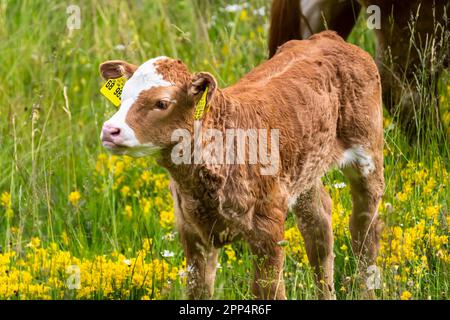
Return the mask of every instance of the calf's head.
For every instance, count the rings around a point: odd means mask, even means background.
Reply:
[[[101,134],[101,139],[105,147],[115,154],[126,154],[137,157],[147,155],[163,148],[169,147],[172,143],[171,138],[172,132],[177,129],[192,129],[194,121],[193,117],[195,106],[204,91],[208,86],[207,103],[211,101],[217,86],[216,80],[211,74],[204,72],[191,74],[185,64],[179,60],[163,57],[159,57],[150,60],[139,66],[118,60],[106,61],[100,65],[100,73],[104,79],[112,79],[124,76],[127,80],[123,88],[120,108],[109,120],[104,123]]]

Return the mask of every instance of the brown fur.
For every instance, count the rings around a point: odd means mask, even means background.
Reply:
[[[162,62],[157,62],[156,69],[158,73],[162,75],[164,79],[178,85],[182,85],[187,83],[190,79],[190,74],[188,68],[184,65],[182,61],[178,59],[167,59]]]
[[[273,58],[255,68],[234,85],[224,89],[214,88],[215,80],[211,75],[204,73],[192,75],[187,83],[184,67],[180,69],[179,79],[173,79],[177,86],[153,88],[142,94],[127,114],[126,122],[133,129],[141,143],[150,142],[163,148],[158,162],[170,172],[177,224],[189,268],[188,288],[190,298],[207,298],[212,297],[217,259],[217,249],[230,242],[239,239],[247,241],[255,257],[253,292],[257,298],[284,299],[285,293],[282,273],[284,254],[279,242],[284,239],[284,224],[288,211],[288,200],[294,199],[294,209],[311,264],[316,271],[320,298],[334,298],[333,271],[333,239],[331,227],[331,200],[323,188],[321,177],[343,158],[344,151],[358,145],[373,159],[374,169],[364,175],[364,163],[357,161],[345,164],[345,172],[350,179],[354,204],[351,226],[354,250],[360,259],[361,267],[374,264],[378,246],[377,209],[383,190],[383,139],[380,78],[372,58],[358,47],[348,44],[333,32],[325,32],[303,41],[291,41],[283,45]],[[207,86],[211,89],[210,110],[203,118],[202,131],[213,128],[223,131],[228,128],[254,129],[259,128],[280,129],[280,166],[277,174],[262,176],[259,171],[260,165],[173,164],[170,156],[174,143],[170,142],[171,132],[178,127],[192,131],[194,107],[200,96],[199,88]],[[153,105],[162,95],[178,100],[163,112],[153,110]],[[165,77],[171,77],[171,68],[162,66],[174,66],[173,59],[161,61],[160,69]]]

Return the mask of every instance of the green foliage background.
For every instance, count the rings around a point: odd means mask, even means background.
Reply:
[[[230,85],[266,58],[269,1],[255,0],[235,12],[226,12],[227,1],[163,0],[141,1],[73,1],[81,10],[81,29],[69,31],[66,26],[68,1],[0,0],[0,194],[3,200],[0,204],[0,298],[119,298],[124,299],[157,298],[174,299],[184,297],[183,254],[176,235],[172,241],[171,201],[166,185],[167,175],[150,160],[109,159],[99,140],[101,124],[117,109],[98,93],[102,83],[97,66],[104,60],[120,59],[139,64],[154,56],[164,55],[182,59],[194,71],[209,71],[218,79],[220,87]],[[426,144],[409,146],[393,121],[388,116],[385,121],[386,191],[381,210],[386,225],[381,262],[383,285],[376,293],[382,298],[449,299],[448,207],[449,203],[448,161],[449,151],[445,132],[437,130],[426,133]],[[102,291],[102,283],[82,294],[65,288],[65,266],[77,259],[92,263],[103,254],[111,258],[111,268],[121,268],[124,258],[138,258],[146,238],[153,241],[144,261],[164,261],[181,274],[174,280],[161,279],[136,285],[128,274],[122,281],[109,274],[105,281],[121,283],[110,292]],[[338,172],[332,172],[324,179],[334,199],[336,271],[336,287],[340,299],[352,299],[360,297],[351,282],[355,268],[346,224],[351,207],[348,187],[335,188],[345,178]],[[215,298],[232,299],[251,298],[250,289],[252,259],[245,244],[237,243],[223,251],[217,280]],[[286,279],[288,296],[291,300],[316,298],[311,272],[305,258],[302,242],[291,216],[287,222],[289,244],[286,250]],[[374,54],[375,47],[373,35],[361,19],[349,40]],[[450,100],[450,88],[446,74],[441,78],[439,95],[445,120]],[[32,283],[43,288],[41,293],[22,287],[11,291],[5,287],[12,279],[8,272],[17,271],[17,282]],[[43,261],[50,261],[62,251],[70,254],[55,274],[42,267]],[[20,272],[28,272],[34,277],[27,281]],[[144,214],[145,201],[149,201],[149,213]],[[175,253],[173,257],[165,257],[164,250]],[[266,7],[264,16],[255,10]],[[423,232],[418,231],[420,223],[426,224]],[[16,253],[7,259],[8,252]]]

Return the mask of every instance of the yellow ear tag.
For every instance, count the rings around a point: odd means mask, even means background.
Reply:
[[[110,101],[117,107],[121,104],[121,100],[120,100],[122,93],[123,88],[126,81],[126,77],[119,77],[121,78],[111,79],[107,80],[100,90],[101,93]]]
[[[194,119],[197,120],[201,119],[203,116],[205,112],[206,103],[206,99],[208,91],[208,87],[207,86],[196,106],[196,108],[194,114]],[[207,112],[209,109],[209,105],[206,109]]]

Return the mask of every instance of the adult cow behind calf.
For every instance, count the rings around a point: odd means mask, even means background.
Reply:
[[[375,263],[379,240],[378,205],[383,192],[383,135],[380,79],[375,63],[369,55],[358,47],[348,44],[334,32],[324,32],[302,41],[290,41],[281,46],[274,57],[254,69],[235,84],[224,89],[219,89],[213,75],[203,72],[192,74],[180,60],[160,57],[148,61],[139,67],[123,61],[107,61],[100,66],[101,75],[106,79],[124,76],[129,78],[124,87],[119,111],[104,124],[101,136],[104,146],[114,153],[141,156],[158,151],[157,159],[170,173],[177,225],[186,256],[188,267],[188,290],[190,298],[207,298],[212,296],[219,248],[236,239],[246,240],[255,256],[253,291],[257,298],[286,298],[282,272],[284,256],[280,243],[284,236],[284,223],[290,206],[297,219],[299,228],[304,238],[308,257],[316,273],[320,298],[334,298],[333,271],[333,238],[331,222],[331,200],[321,181],[322,176],[333,166],[339,166],[350,181],[353,204],[350,226],[354,253],[358,256],[362,279],[367,267]],[[254,129],[278,132],[277,139],[270,142],[270,152],[276,150],[279,156],[276,170],[263,174],[264,163],[247,161],[235,164],[216,161],[173,161],[181,153],[185,160],[195,157],[189,152],[200,146],[207,148],[211,140],[196,141],[183,151],[176,149],[181,142],[175,132],[186,132],[194,136],[212,129],[219,133],[233,128],[249,132]],[[204,97],[209,108],[200,121],[194,121],[195,106]],[[231,146],[236,147],[240,144],[237,134]],[[244,153],[249,158],[253,156],[250,149]]]

